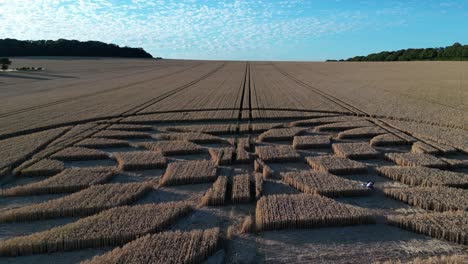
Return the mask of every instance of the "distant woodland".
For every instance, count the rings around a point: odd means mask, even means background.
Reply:
[[[137,58],[153,58],[151,54],[147,53],[143,48],[120,47],[114,44],[109,44],[97,41],[89,41],[83,42],[75,40],[67,40],[63,39],[55,40],[27,40],[23,41],[14,39],[0,39],[0,57],[31,56],[65,56],[88,57],[114,57]]]
[[[405,49],[396,51],[385,51],[383,52],[370,54],[366,56],[358,56],[350,58],[345,61],[462,61],[460,60],[467,61],[468,59],[468,45],[461,45],[460,43],[456,43],[451,46],[436,48],[409,49]]]

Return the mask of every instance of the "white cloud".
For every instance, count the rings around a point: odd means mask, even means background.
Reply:
[[[309,1],[295,0],[285,0],[273,3],[269,1],[229,1],[187,0],[183,1],[169,0],[158,0],[154,1],[140,0],[115,1],[99,0],[0,0],[0,16],[2,23],[0,30],[0,38],[37,39],[56,39],[60,38],[84,40],[97,40],[132,46],[142,46],[156,55],[166,57],[215,58],[233,58],[241,52],[267,51],[281,45],[288,45],[299,42],[304,39],[318,38],[357,29],[363,26],[364,17],[358,12],[347,12],[317,17],[302,15],[302,11]]]

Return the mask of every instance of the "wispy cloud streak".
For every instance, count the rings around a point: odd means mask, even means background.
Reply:
[[[166,57],[215,58],[239,58],[239,54],[270,50],[278,47],[287,46],[304,41],[361,29],[369,26],[368,15],[355,10],[335,12],[317,12],[316,15],[303,14],[310,7],[309,1],[295,0],[267,1],[227,1],[187,0],[183,1],[167,0],[148,1],[144,0],[17,0],[0,0],[0,17],[2,25],[0,29],[0,38],[39,39],[55,39],[62,38],[84,40],[98,40],[122,45],[141,46],[154,53]],[[391,15],[395,15],[393,10],[383,10]]]

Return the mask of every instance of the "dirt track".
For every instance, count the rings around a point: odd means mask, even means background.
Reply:
[[[141,142],[176,140],[195,143],[199,146],[196,153],[166,155],[167,162],[210,159],[220,161],[209,149],[223,149],[225,163],[216,165],[218,173],[231,179],[245,173],[251,175],[253,185],[255,172],[264,174],[262,196],[278,194],[296,194],[301,192],[282,181],[283,173],[313,169],[308,157],[343,154],[333,152],[331,143],[372,143],[380,140],[382,134],[397,139],[372,146],[379,154],[377,159],[359,159],[359,150],[352,149],[353,158],[364,164],[369,172],[338,176],[360,182],[375,181],[377,189],[368,197],[332,197],[338,202],[364,208],[378,218],[377,225],[358,227],[335,227],[328,229],[330,237],[326,238],[326,229],[236,234],[221,247],[226,252],[225,260],[230,263],[268,261],[288,262],[295,261],[360,262],[364,260],[382,261],[391,258],[410,258],[466,252],[465,246],[386,226],[385,216],[428,212],[387,197],[381,191],[386,188],[413,188],[377,175],[373,168],[396,163],[383,157],[386,152],[409,152],[417,156],[411,148],[414,142],[425,145],[423,151],[433,155],[444,165],[442,169],[459,173],[468,179],[468,113],[467,64],[456,62],[366,63],[235,62],[205,61],[94,59],[13,59],[15,66],[45,67],[46,71],[0,73],[0,159],[1,190],[46,180],[53,176],[51,165],[43,163],[65,148],[81,146],[95,137],[104,141],[86,147],[101,150],[108,158],[102,159],[66,157],[52,168],[58,172],[64,169],[103,166],[108,170],[119,170],[108,183],[144,182],[152,184],[152,190],[134,204],[179,201],[199,202],[212,184],[161,186],[157,184],[164,171],[145,161],[138,165],[146,170],[128,171],[119,169],[114,153],[145,151]],[[239,227],[247,215],[255,215],[255,200],[252,195],[250,203],[238,205],[229,199],[229,186],[225,206],[204,206],[176,223],[170,229],[190,230],[198,228],[220,227],[223,236],[227,235],[229,226]],[[329,145],[315,148],[296,149],[296,157],[272,151],[269,158],[262,161],[255,147],[266,146],[278,149],[285,145],[291,146],[295,136],[318,136],[331,138]],[[34,229],[27,223],[0,223],[0,239],[29,234],[71,222],[71,215],[61,219],[41,220]],[[16,262],[66,261],[67,255],[76,262],[108,250],[104,250],[84,249],[75,252],[21,257],[9,260]],[[0,212],[10,212],[11,208],[32,205],[66,196],[70,191],[58,194],[17,197],[0,197]],[[338,239],[341,235],[359,237],[342,241]],[[37,173],[37,177],[25,177],[28,170]],[[254,159],[267,163],[254,168]],[[401,236],[384,235],[393,231],[401,232]],[[380,247],[387,247],[393,254],[385,254]],[[371,233],[381,234],[377,239]]]

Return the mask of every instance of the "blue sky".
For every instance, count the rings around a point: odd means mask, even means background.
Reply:
[[[320,60],[346,58],[380,51],[416,47],[432,47],[447,46],[457,42],[468,45],[468,0],[443,1],[397,0],[320,0],[314,1],[292,0],[218,1],[196,0],[34,0],[0,0],[0,38],[35,39],[61,39],[96,40],[123,45],[143,47],[154,56],[161,56],[165,58],[247,60]]]

